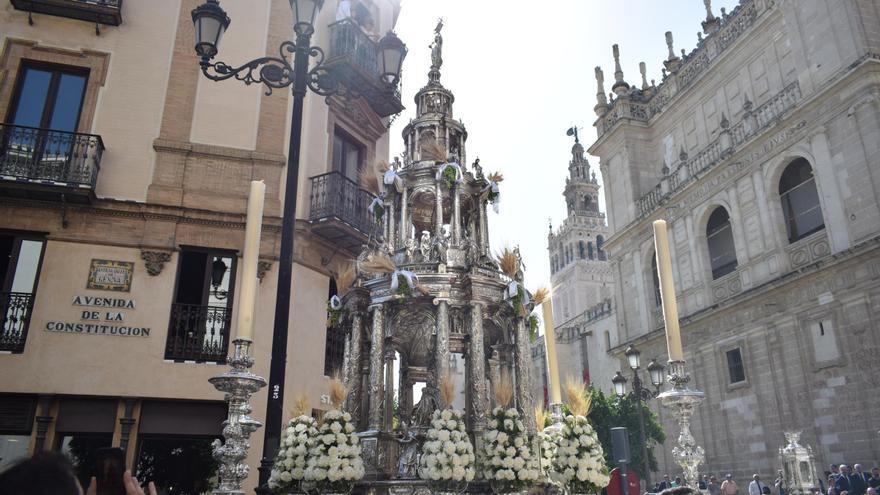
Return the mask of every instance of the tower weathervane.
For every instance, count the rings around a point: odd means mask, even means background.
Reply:
[[[443,19],[439,19],[434,31],[435,32],[434,41],[428,46],[432,49],[431,56],[431,70],[439,70],[442,65],[442,46],[443,42],[441,32],[443,25]]]
[[[579,143],[578,134],[578,128],[575,126],[573,126],[567,130],[567,136],[574,136],[576,144],[577,143]]]

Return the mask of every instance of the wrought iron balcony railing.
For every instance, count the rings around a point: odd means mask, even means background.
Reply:
[[[356,94],[363,96],[374,111],[381,117],[397,114],[404,109],[400,99],[399,84],[391,86],[379,79],[381,74],[378,43],[370,38],[354,20],[346,19],[329,25],[330,35],[330,48],[326,66],[344,85]]]
[[[0,351],[20,353],[24,350],[33,304],[33,293],[0,292],[0,324]]]
[[[92,22],[100,24],[117,26],[122,23],[121,13],[123,0],[10,0],[15,9],[34,13],[50,15]]]
[[[369,212],[369,207],[373,197],[356,183],[339,172],[331,172],[311,177],[310,207],[309,220],[313,227],[313,231],[330,241],[348,249],[360,246],[377,225]]]
[[[0,124],[0,181],[13,181],[87,189],[93,191],[96,184],[104,147],[101,137],[97,135],[85,134],[5,124]]]
[[[231,311],[226,307],[202,305],[178,304],[172,304],[168,335],[166,344],[165,359],[179,361],[214,362],[222,363],[226,361],[231,323]]]

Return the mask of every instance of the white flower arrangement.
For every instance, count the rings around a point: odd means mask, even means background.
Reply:
[[[334,409],[325,413],[321,426],[315,433],[313,446],[309,453],[303,479],[314,482],[315,487],[319,493],[338,492],[348,492],[353,482],[362,479],[364,475],[364,466],[361,456],[361,449],[350,414]]]
[[[609,473],[604,461],[604,454],[596,433],[585,416],[579,415],[567,415],[565,419],[558,442],[554,463],[554,470],[559,473],[572,493],[595,493],[607,486],[610,480]]]
[[[318,434],[317,421],[310,416],[301,415],[290,420],[281,438],[278,452],[268,482],[270,488],[276,493],[283,493],[298,492],[300,482],[306,480],[307,461],[314,441]]]
[[[492,411],[488,420],[489,429],[484,433],[483,451],[481,457],[481,461],[483,465],[483,476],[491,483],[495,492],[511,492],[518,491],[523,487],[538,480],[539,474],[537,459],[532,455],[528,436],[525,430],[518,411],[513,408],[508,409],[498,406]]]
[[[434,411],[430,427],[427,432],[419,467],[419,476],[423,479],[437,485],[454,484],[464,484],[473,480],[475,475],[474,465],[475,457],[470,439],[465,429],[464,416],[464,411],[458,410],[445,409]]]

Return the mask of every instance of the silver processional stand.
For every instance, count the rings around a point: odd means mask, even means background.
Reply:
[[[262,423],[250,417],[251,410],[250,396],[268,384],[265,379],[249,371],[254,361],[250,354],[251,340],[235,339],[233,343],[234,349],[233,354],[228,361],[230,369],[219,375],[213,377],[208,380],[217,390],[225,393],[225,399],[228,404],[228,416],[223,425],[224,442],[216,439],[213,444],[213,457],[220,463],[219,472],[220,485],[211,493],[215,495],[244,495],[242,484],[249,474],[249,468],[245,462],[250,447],[249,438],[252,433],[261,427]]]
[[[691,380],[685,369],[685,360],[679,361],[669,361],[668,366],[669,373],[667,378],[672,387],[668,390],[658,395],[663,405],[672,409],[680,428],[677,444],[672,450],[673,457],[678,465],[682,468],[684,480],[686,485],[696,490],[698,489],[698,467],[705,460],[704,449],[697,445],[690,429],[690,421],[695,409],[705,399],[705,394],[701,391],[688,388],[687,383]]]

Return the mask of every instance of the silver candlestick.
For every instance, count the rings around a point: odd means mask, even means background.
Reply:
[[[658,396],[664,406],[672,408],[680,428],[677,444],[672,451],[676,463],[682,468],[684,480],[687,486],[698,489],[698,466],[705,461],[704,449],[697,445],[690,429],[690,420],[695,408],[704,400],[705,395],[702,391],[690,389],[686,386],[690,378],[685,369],[685,361],[669,361],[668,366],[669,374],[667,378],[673,387]]]
[[[251,341],[236,338],[233,342],[234,352],[228,361],[231,369],[208,380],[217,390],[225,393],[225,399],[228,403],[228,416],[223,425],[223,435],[225,442],[216,439],[213,444],[213,457],[220,463],[219,472],[220,485],[213,491],[213,495],[244,495],[242,484],[249,474],[249,467],[244,463],[250,447],[249,438],[252,433],[261,427],[262,423],[249,416],[252,410],[250,403],[251,395],[268,384],[265,379],[248,371],[254,362],[250,354]]]

